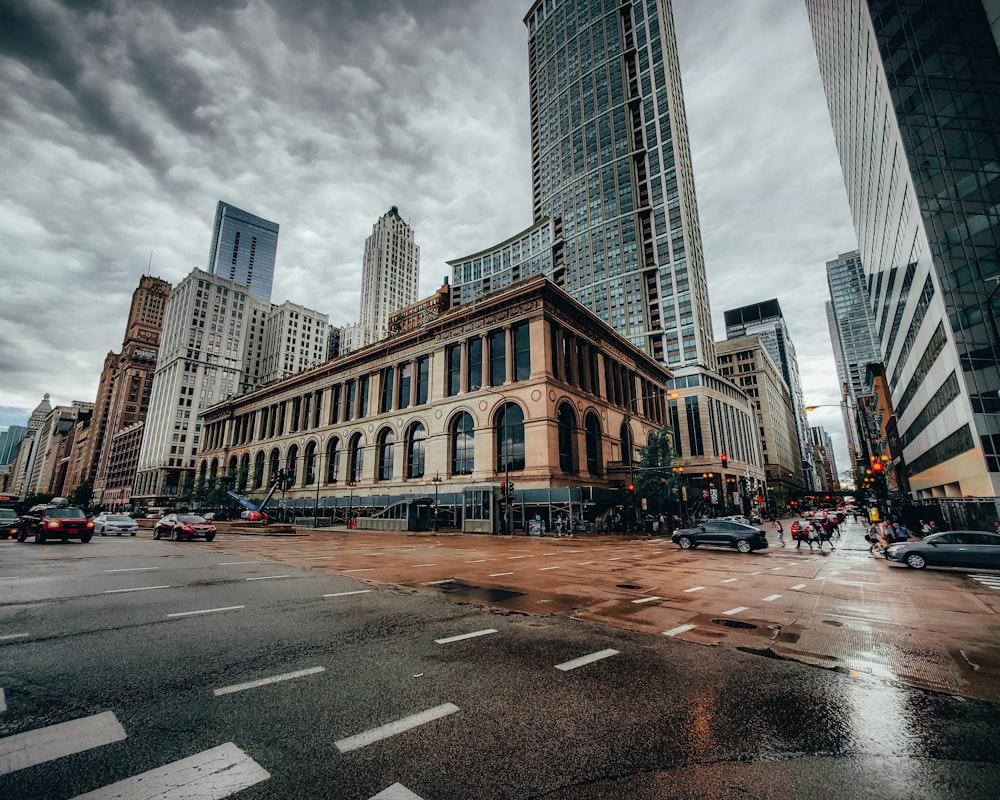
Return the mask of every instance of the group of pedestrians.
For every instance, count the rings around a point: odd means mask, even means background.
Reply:
[[[810,550],[817,548],[821,551],[824,543],[829,544],[831,550],[835,548],[832,540],[840,538],[839,527],[839,522],[836,517],[826,516],[827,517],[809,519],[804,518],[793,520],[789,529],[792,539],[796,544],[796,549],[801,549],[804,542]],[[777,539],[781,547],[785,547],[785,531],[781,521],[777,518],[774,522],[777,533]]]
[[[904,522],[888,520],[882,526],[872,521],[866,529],[865,538],[869,545],[869,553],[876,555],[881,554],[888,545],[898,542],[904,542],[909,540],[911,533]],[[939,531],[935,522],[925,523],[923,519],[919,521],[921,526],[920,532],[922,536]]]

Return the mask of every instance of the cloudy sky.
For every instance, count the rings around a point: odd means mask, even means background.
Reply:
[[[431,293],[447,275],[446,261],[490,246],[531,224],[526,32],[522,22],[531,0],[94,0],[0,0],[0,286],[0,426],[22,424],[45,392],[54,404],[94,400],[104,356],[120,347],[131,294],[145,271],[174,283],[207,263],[215,205],[221,199],[281,224],[272,301],[290,300],[327,313],[334,325],[356,321],[362,245],[376,220],[394,204],[414,228],[421,251],[421,296]],[[825,262],[856,246],[803,1],[794,0],[673,0],[716,337],[724,339],[723,310],[778,296],[797,348],[807,404],[838,403],[839,394],[825,312]],[[845,437],[838,408],[826,408],[810,417],[832,434],[841,470],[846,464]]]

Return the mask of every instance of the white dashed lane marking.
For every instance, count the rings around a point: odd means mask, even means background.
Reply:
[[[4,712],[7,708],[5,698],[4,690],[0,687],[0,712]]]
[[[555,668],[565,672],[618,654],[619,651],[612,649],[607,649],[593,653],[556,665]]]
[[[106,573],[119,573],[128,572],[151,571],[158,570],[160,567],[152,567],[127,568],[111,569],[107,569],[103,571]]]
[[[86,794],[77,796],[74,800],[172,800],[220,800],[270,778],[270,774],[234,744],[230,742],[195,755],[146,772]]]
[[[225,607],[183,612],[176,612],[167,614],[167,617],[173,618],[200,615],[235,610],[246,608],[242,605],[238,605],[239,606]]]
[[[110,593],[122,593],[142,591],[164,589],[172,588],[168,585],[160,585],[156,586],[139,587],[126,589],[107,590],[103,593],[109,594]]]
[[[17,633],[11,634],[0,635],[0,641],[7,641],[29,637],[31,635],[28,633]]]
[[[748,607],[744,607],[736,607],[723,612],[721,612],[725,615],[729,615],[731,616],[742,612],[748,610]]]
[[[498,573],[490,574],[489,577],[495,577],[512,575],[515,573],[511,572],[500,572],[502,573]]]
[[[560,567],[558,566],[548,566],[550,567],[539,568],[539,571],[543,571],[560,569]]]
[[[651,596],[632,600],[631,602],[635,604],[639,604],[651,602],[662,598],[658,596]]]
[[[291,680],[323,672],[325,671],[325,667],[314,667],[248,682],[215,689],[213,690],[213,694],[218,697],[224,695],[285,681]]]
[[[762,598],[763,602],[771,602],[778,599],[783,595],[777,594],[773,594],[766,597]]]
[[[486,635],[497,633],[497,629],[484,629],[477,631],[434,640],[437,644],[445,644]]]
[[[250,581],[264,580],[277,579],[287,578],[291,576],[287,574],[283,574],[281,575],[263,576],[246,578],[245,580]]]
[[[790,590],[792,590],[797,591],[805,588],[807,584],[797,584],[792,586],[791,585]]]
[[[739,580],[738,578],[728,578],[730,579],[725,579],[720,582],[722,583],[730,583],[735,582]]]
[[[81,752],[125,739],[127,735],[112,711],[100,714],[25,732],[0,739],[0,776],[69,755]]]
[[[342,752],[351,752],[381,740],[442,718],[460,710],[457,706],[451,703],[446,703],[424,711],[414,714],[370,730],[335,742],[336,747]]]
[[[690,630],[697,626],[693,624],[683,624],[672,629],[662,632],[662,635],[669,636],[675,636]]]
[[[688,593],[695,592],[702,590],[706,587],[702,586],[696,586],[684,590],[683,589],[684,593]]]
[[[348,591],[326,594],[321,596],[325,598],[346,596],[367,593],[371,592],[373,590],[368,589],[364,590],[360,590]]]
[[[255,564],[260,562],[254,561],[238,561],[236,562],[221,562],[217,565],[223,566],[228,565],[236,565]]]

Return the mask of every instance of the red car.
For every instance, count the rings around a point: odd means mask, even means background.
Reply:
[[[85,544],[91,541],[94,529],[94,524],[79,507],[70,506],[65,498],[56,497],[50,503],[34,506],[21,517],[17,541],[22,544],[32,535],[35,543],[40,544],[52,539],[58,539],[64,542],[70,539],[78,539]]]
[[[203,538],[210,543],[216,536],[216,527],[202,516],[189,514],[168,514],[159,520],[154,528],[153,539],[170,538],[176,541],[187,539]]]

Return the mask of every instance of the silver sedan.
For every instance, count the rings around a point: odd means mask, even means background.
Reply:
[[[132,536],[136,536],[138,529],[138,524],[133,518],[128,515],[122,514],[101,514],[93,519],[95,532],[102,536],[106,536],[112,534],[120,536],[126,533]]]

